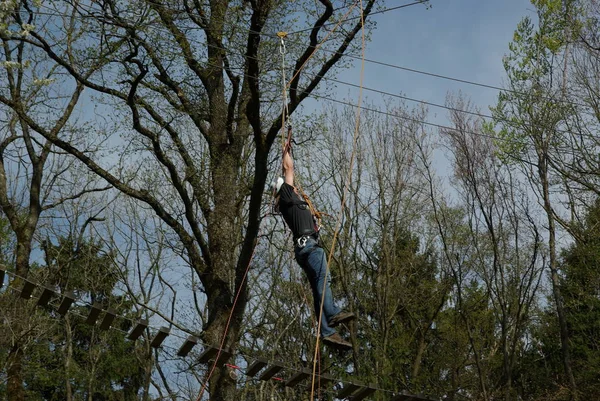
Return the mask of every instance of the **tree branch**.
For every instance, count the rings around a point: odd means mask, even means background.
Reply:
[[[310,34],[310,40],[309,45],[305,50],[301,56],[297,59],[292,76],[294,77],[290,85],[290,103],[297,103],[297,89],[299,82],[302,69],[315,50],[319,43],[318,38],[318,34],[325,24],[333,14],[334,10],[330,0],[319,0],[325,7],[325,11],[318,20],[314,24]]]
[[[301,57],[297,60],[294,74],[297,76],[290,86],[290,101],[288,104],[288,108],[290,115],[299,106],[302,101],[310,95],[322,79],[341,58],[362,27],[362,21],[357,22],[351,31],[346,34],[343,41],[330,58],[323,63],[320,69],[310,82],[302,91],[299,96],[297,87],[301,73],[297,71],[304,63],[311,53],[313,48],[318,44],[316,36],[319,30],[327,19],[324,18],[327,12],[316,22],[311,35],[311,43]],[[273,123],[268,132],[266,140],[268,149],[275,140],[281,124],[282,116],[280,115]],[[370,13],[376,0],[369,0],[363,11],[363,19],[365,22],[367,17]],[[328,2],[327,0],[321,0]]]
[[[140,70],[140,74],[136,77],[131,86],[127,99],[127,103],[132,112],[133,125],[134,129],[152,142],[153,148],[153,152],[161,164],[166,167],[172,183],[180,197],[184,205],[186,219],[191,228],[193,233],[199,244],[207,266],[211,266],[211,260],[210,251],[195,218],[192,202],[186,189],[179,176],[177,169],[173,163],[164,152],[160,143],[158,135],[152,132],[148,129],[142,126],[139,113],[136,102],[136,92],[138,86],[148,71],[141,61],[136,59],[137,53],[137,45],[134,52],[126,57],[125,62],[135,63]]]
[[[9,105],[33,129],[49,140],[56,146],[62,149],[75,157],[83,163],[96,174],[101,177],[114,187],[126,195],[143,202],[150,206],[165,223],[174,230],[181,240],[186,249],[190,254],[190,258],[195,258],[196,262],[200,263],[203,259],[196,249],[194,240],[180,223],[164,209],[161,203],[146,190],[138,190],[124,183],[118,178],[103,168],[83,152],[67,142],[61,139],[53,132],[47,131],[29,116],[19,105],[15,104],[8,99],[0,95],[0,102]]]
[[[68,201],[74,200],[79,198],[88,193],[103,192],[113,187],[111,186],[105,186],[107,187],[88,189],[89,190],[84,190],[76,194],[66,197],[60,199],[50,204],[44,205],[42,208],[42,212],[56,207]]]

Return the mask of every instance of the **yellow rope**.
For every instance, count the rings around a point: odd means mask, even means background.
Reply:
[[[329,270],[336,243],[337,237],[341,228],[341,223],[346,200],[346,195],[352,179],[352,173],[358,138],[362,97],[363,84],[364,78],[365,52],[365,37],[363,7],[362,0],[360,0],[362,39],[362,50],[361,71],[358,103],[356,110],[356,115],[355,130],[353,140],[353,144],[348,175],[343,189],[341,205],[333,237],[330,251],[327,262],[325,278],[323,285],[323,293],[320,305],[320,309],[317,332],[317,337],[313,362],[313,367],[311,389],[311,395],[310,400],[314,399],[314,392],[316,372],[317,357],[319,348],[320,331],[323,312],[323,307],[327,277]]]
[[[284,39],[287,38],[287,32],[281,31],[276,34],[280,39],[280,53],[282,56],[282,82],[283,86],[282,95],[282,150],[285,146],[285,134],[286,118],[289,118],[288,114],[287,89],[285,69],[285,58],[286,50],[285,43]]]
[[[280,38],[281,43],[282,65],[282,75],[284,82],[283,92],[282,95],[284,104],[282,110],[282,150],[286,150],[286,145],[285,133],[286,119],[288,111],[287,98],[287,89],[317,51],[332,33],[334,33],[345,19],[360,2],[361,16],[362,40],[362,57],[359,99],[356,116],[356,124],[353,143],[353,149],[350,164],[349,173],[344,188],[341,207],[332,242],[331,250],[327,262],[325,279],[323,284],[325,289],[327,282],[327,276],[337,237],[340,229],[343,210],[344,209],[346,193],[352,178],[352,168],[356,151],[356,145],[358,137],[363,84],[364,76],[365,43],[364,20],[362,0],[357,0],[337,23],[334,27],[321,41],[315,48],[286,85],[285,82],[285,45],[284,40],[288,34],[284,32],[280,32],[276,35]],[[315,346],[315,352],[313,360],[313,367],[311,389],[311,399],[314,399],[314,389],[316,374],[316,367],[319,360],[319,349],[320,327],[322,319],[324,297],[325,291],[323,291],[323,297],[321,301],[319,317],[317,325],[317,338]],[[298,188],[313,214],[317,219],[319,226],[323,214],[316,209],[306,194],[299,188]],[[291,133],[289,131],[287,140],[289,141]]]
[[[315,47],[309,56],[299,68],[287,84],[284,84],[283,93],[284,108],[282,112],[282,148],[285,152],[286,147],[291,145],[285,141],[285,118],[288,111],[286,91],[299,73],[303,70],[307,63],[332,33],[334,33],[358,3],[358,0],[357,0],[338,21],[332,30],[328,32],[322,40]],[[307,203],[313,215],[317,219],[317,223],[320,228],[321,225],[322,217],[326,214],[317,210],[303,190],[298,179],[294,185]],[[280,50],[283,56],[285,53],[285,49],[284,40],[287,36],[287,32],[280,31],[277,34],[281,41],[281,45],[284,50]],[[362,0],[361,1],[361,20],[364,24],[362,14]],[[284,81],[285,83],[284,63],[282,68]],[[291,137],[291,132],[286,140],[290,141]],[[364,52],[363,54],[363,69],[364,67]],[[364,25],[363,23],[363,37],[364,35]],[[361,84],[361,94],[362,92],[362,82]],[[363,45],[363,53],[364,51],[364,43]]]

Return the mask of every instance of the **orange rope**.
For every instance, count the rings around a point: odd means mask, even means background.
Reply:
[[[212,367],[203,384],[200,392],[198,396],[196,401],[200,401],[202,396],[211,377],[215,370],[225,342],[232,317],[238,300],[248,274],[256,249],[258,243],[258,239],[254,245],[250,258],[243,277],[235,297],[226,325],[222,339],[220,343],[219,348]],[[260,239],[260,231],[258,237]]]
[[[323,316],[323,306],[325,294],[325,290],[327,283],[327,276],[336,244],[337,237],[341,228],[341,223],[346,200],[346,196],[352,179],[352,173],[358,138],[362,97],[363,83],[364,79],[365,51],[365,37],[363,7],[362,0],[360,0],[361,21],[362,33],[362,56],[360,82],[359,93],[359,98],[356,110],[356,118],[354,135],[353,140],[353,146],[348,175],[344,186],[340,211],[338,217],[330,251],[327,262],[326,269],[325,279],[323,283],[323,293],[320,305],[320,310],[318,322],[317,335],[313,365],[313,369],[311,387],[311,395],[310,400],[314,399],[314,392],[316,372],[316,367],[319,348],[319,344],[321,323]]]

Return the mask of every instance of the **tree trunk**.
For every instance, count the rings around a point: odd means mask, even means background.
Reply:
[[[239,221],[235,219],[239,214],[239,160],[238,145],[226,145],[225,127],[220,127],[217,121],[214,128],[223,132],[223,143],[211,148],[213,170],[213,186],[215,201],[215,206],[208,226],[210,246],[210,272],[205,283],[209,315],[206,330],[206,338],[212,346],[234,347],[238,341],[243,312],[245,308],[247,292],[245,283],[236,300],[237,276],[245,273],[247,267],[240,264],[235,251],[239,245],[238,233],[241,229]],[[209,380],[210,399],[217,401],[235,401],[235,382],[229,375],[226,367],[214,369]],[[213,367],[212,361],[207,367],[210,375]],[[216,114],[221,115],[224,110],[217,110]],[[214,138],[219,135],[214,133]]]
[[[8,362],[7,377],[7,392],[9,401],[25,401],[25,393],[23,384],[22,369],[22,362],[24,354],[23,350],[19,344],[15,344],[8,357],[7,364]]]
[[[11,328],[14,333],[14,343],[7,360],[8,364],[7,375],[7,391],[10,401],[25,401],[25,392],[23,380],[23,362],[24,354],[23,345],[24,339],[22,335],[23,328],[27,326],[27,320],[29,320],[29,315],[22,302],[16,302],[13,310],[13,314],[11,324]],[[27,277],[29,266],[29,257],[31,250],[31,235],[23,234],[24,230],[22,229],[17,231],[16,268],[16,274],[22,277]]]
[[[66,397],[66,401],[72,401],[71,371],[71,364],[73,352],[72,339],[72,334],[70,324],[70,320],[68,315],[66,315],[64,324],[65,326],[65,345],[66,349],[65,362],[64,366],[65,368],[65,383]]]
[[[143,395],[142,400],[145,401],[149,401],[150,399],[150,388],[152,381],[152,368],[153,366],[152,357],[150,353],[148,353],[147,356],[146,361],[148,361],[146,364],[145,369],[145,373],[143,391]]]
[[[556,306],[560,331],[561,342],[562,360],[566,378],[571,392],[571,399],[574,401],[578,400],[577,388],[571,366],[571,360],[569,338],[567,323],[560,288],[560,282],[557,265],[556,236],[555,225],[550,198],[547,165],[548,165],[546,155],[539,155],[538,171],[542,187],[544,206],[548,221],[550,262],[550,269],[553,294]]]
[[[413,380],[417,377],[419,373],[423,355],[426,347],[425,335],[422,332],[422,330],[419,330],[419,336],[417,350],[413,364],[411,374],[411,380]]]

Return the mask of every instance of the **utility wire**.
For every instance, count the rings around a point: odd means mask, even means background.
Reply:
[[[448,110],[476,116],[483,118],[495,118],[492,116],[475,112],[453,108],[435,103],[391,93],[368,87],[363,87],[363,89],[377,93],[424,104]],[[364,110],[374,112],[380,114],[394,117],[419,123],[437,128],[456,131],[456,128],[432,122],[420,120],[414,118],[383,111],[382,110],[360,106]],[[322,95],[312,93],[307,96],[314,99],[318,99],[353,107],[357,107],[353,103]],[[507,142],[512,141],[508,138],[503,138],[496,136],[468,130],[461,130],[461,132],[472,135],[484,137],[502,142]],[[335,82],[353,87],[358,87],[358,85],[332,78],[322,77],[325,80]],[[242,66],[229,69],[241,71],[243,76],[250,77],[248,74],[244,74]],[[563,148],[564,152],[573,156],[577,156],[572,150]],[[592,134],[581,135],[584,137],[591,138],[595,138]],[[558,132],[568,133],[568,131],[562,130],[555,130]],[[217,65],[209,63],[203,63],[206,65],[218,66]],[[521,125],[533,126],[533,124],[523,124]],[[498,121],[512,122],[501,119]],[[278,85],[275,83],[271,82],[272,85]]]
[[[365,62],[390,68],[450,81],[499,91],[508,93],[512,93],[523,96],[529,95],[524,92],[491,84],[469,80],[431,72],[373,59],[365,58]],[[542,99],[549,100],[559,103],[582,107],[588,107],[588,105],[570,100],[560,99],[556,99],[549,97],[542,97]],[[412,5],[424,3],[430,0],[424,0],[375,12],[370,13],[369,16],[378,13],[383,13]],[[241,31],[252,33],[256,33],[263,36],[279,40],[276,33],[257,32],[249,29],[240,28]],[[340,57],[346,57],[358,60],[362,60],[362,56],[357,54],[347,53],[342,53]],[[339,52],[322,47],[320,51],[336,55]],[[301,41],[288,38],[288,42],[300,45],[306,45],[306,43]],[[36,12],[38,14],[46,15],[56,17],[62,17],[61,14]],[[161,30],[156,26],[148,26],[147,29]],[[218,48],[218,46],[203,43],[205,46]],[[297,33],[308,29],[292,32]],[[203,29],[199,27],[189,29]],[[165,29],[164,32],[170,32]],[[360,17],[352,17],[355,19]]]
[[[374,88],[364,87],[365,90],[371,91],[390,96],[433,106],[462,113],[474,115],[483,118],[494,118],[491,116],[470,111],[457,109],[435,103],[403,96],[382,91]],[[501,90],[508,92],[516,92],[509,90],[505,90],[499,87],[483,84],[476,83],[459,79],[428,73],[423,71],[408,69],[407,68],[377,61],[365,59],[366,63],[368,61],[392,67],[451,80]],[[402,119],[411,121],[438,128],[452,130],[457,130],[455,128],[440,124],[422,121],[410,117],[394,114],[377,109],[361,107],[365,110]],[[326,96],[311,94],[307,97],[324,100],[349,106],[356,107],[355,104]],[[465,130],[460,130],[467,134],[490,138],[494,140],[506,142],[511,139]],[[358,85],[327,77],[323,77],[323,79],[350,86],[356,87]],[[571,150],[565,149],[565,153],[575,156],[577,155]],[[590,138],[594,138],[592,134],[581,135]],[[243,72],[242,67],[232,68]],[[218,66],[210,63],[203,63],[206,65]],[[581,104],[562,101],[568,103],[575,105]],[[557,132],[567,132],[569,131],[557,130]],[[249,74],[241,74],[249,78]],[[327,48],[320,50],[328,52]],[[351,54],[347,56],[354,57]],[[588,105],[581,105],[586,107]]]
[[[453,107],[447,106],[437,103],[427,101],[385,91],[365,86],[363,86],[362,89],[372,92],[417,103],[424,104],[435,107],[465,114],[467,114],[483,118],[501,121],[514,125],[512,121],[479,112],[458,109]],[[315,75],[312,77],[318,77],[324,80],[337,83],[351,87],[360,88],[360,85],[321,75]],[[235,67],[230,69],[240,71],[242,76],[256,78],[244,73],[244,69],[241,67]],[[563,103],[585,107],[589,107],[588,105],[575,103],[562,100]],[[248,57],[252,59],[266,64],[266,60],[256,57]],[[210,63],[205,63],[205,65],[216,67],[218,67],[218,65]],[[565,133],[569,133],[569,131],[563,130],[555,130],[558,132]],[[512,91],[499,88],[498,89],[506,92],[510,92]],[[209,47],[216,47],[215,45],[205,44]],[[526,126],[535,126],[532,124],[522,124]],[[326,98],[326,100],[331,100],[330,98]],[[501,140],[501,138],[497,138],[496,139]],[[552,99],[558,101],[558,99]]]
[[[397,94],[363,86],[363,89],[388,96],[428,105],[464,114],[472,115],[482,118],[493,119],[515,125],[512,121],[477,112],[467,110],[463,110],[423,100],[412,98]],[[364,110],[415,122],[441,129],[456,131],[456,128],[445,125],[417,119],[410,117],[383,111],[382,110],[361,106],[360,108]],[[312,93],[307,96],[314,99],[319,99],[344,105],[354,107],[358,106],[353,103],[322,95]],[[484,137],[501,142],[507,142],[512,141],[508,138],[504,138],[493,135],[466,130],[460,130],[461,132],[476,136]],[[338,83],[352,87],[359,88],[359,85],[327,77],[321,76],[322,79],[329,81]],[[595,139],[594,135],[581,133],[582,137]],[[238,67],[233,69],[240,71],[242,76],[251,77],[244,73],[242,68]],[[535,125],[530,123],[522,123],[521,126],[535,127]],[[569,134],[568,130],[554,129],[557,132]],[[565,150],[565,152],[575,157],[575,153]],[[205,65],[212,66],[218,66],[211,63],[205,63]],[[278,83],[267,81],[274,86]]]
[[[403,8],[415,5],[427,3],[431,0],[420,0],[422,1],[417,1],[410,3],[398,6],[392,7],[377,11],[371,12],[368,15],[368,17],[379,14],[381,14]],[[336,23],[327,23],[325,24],[319,25],[295,31],[289,32],[288,34],[292,35],[309,31],[311,31],[316,28],[327,27]],[[361,16],[352,17],[339,21],[342,22],[356,20],[361,18]]]
[[[440,129],[464,133],[469,135],[482,137],[501,142],[510,142],[510,138],[504,138],[493,135],[463,129],[430,122],[407,116],[393,113],[363,106],[360,106],[363,110],[373,112],[379,114],[397,118],[419,124],[435,127]],[[359,107],[355,104],[350,102],[328,97],[322,95],[310,94],[309,97],[315,98],[353,107]],[[572,149],[566,148],[558,148],[561,152],[574,157],[579,156]],[[589,137],[594,137],[590,135]]]
[[[362,86],[364,90],[414,102],[425,104],[435,107],[477,116],[482,118],[497,119],[500,121],[511,122],[506,120],[497,118],[490,115],[466,110],[462,110],[440,104],[393,93],[365,86]],[[321,75],[315,75],[312,77],[318,77],[324,80],[337,83],[356,88],[360,88],[360,85]],[[548,99],[567,104],[584,107],[590,107],[588,105],[564,100],[548,98]],[[484,86],[490,88],[497,89],[504,92],[522,94],[522,93],[509,90],[484,84],[479,84],[475,83],[473,84]],[[240,71],[243,76],[251,78],[256,78],[244,73],[244,67],[230,67],[230,70],[235,70]],[[261,63],[267,63],[267,61],[258,57],[249,56],[249,59],[257,60]],[[206,62],[205,65],[215,67],[219,67],[219,65]],[[218,48],[218,46],[206,43],[206,47]],[[429,73],[416,70],[409,70],[411,71],[430,75]],[[453,80],[457,80],[460,82],[467,82],[454,78],[450,78]],[[404,67],[396,66],[397,68],[404,69]],[[568,132],[564,131],[558,130],[558,132]],[[328,51],[322,48],[319,50]],[[434,76],[441,77],[435,74],[433,74]],[[377,61],[372,62],[379,63]]]
[[[495,85],[472,81],[468,80],[430,72],[389,63],[367,58],[363,61],[373,64],[418,74],[437,78],[485,88],[492,89],[508,93],[512,93],[523,96],[528,96],[528,93],[512,89],[505,88]],[[549,97],[542,97],[542,99],[554,101],[560,103],[574,105],[582,107],[587,107],[587,105],[572,101],[560,99],[556,99]],[[346,57],[358,60],[362,60],[360,55],[349,53],[342,53],[340,57]],[[321,51],[332,54],[340,54],[336,51],[323,48]],[[290,39],[289,42],[298,44],[303,42],[294,41]]]

